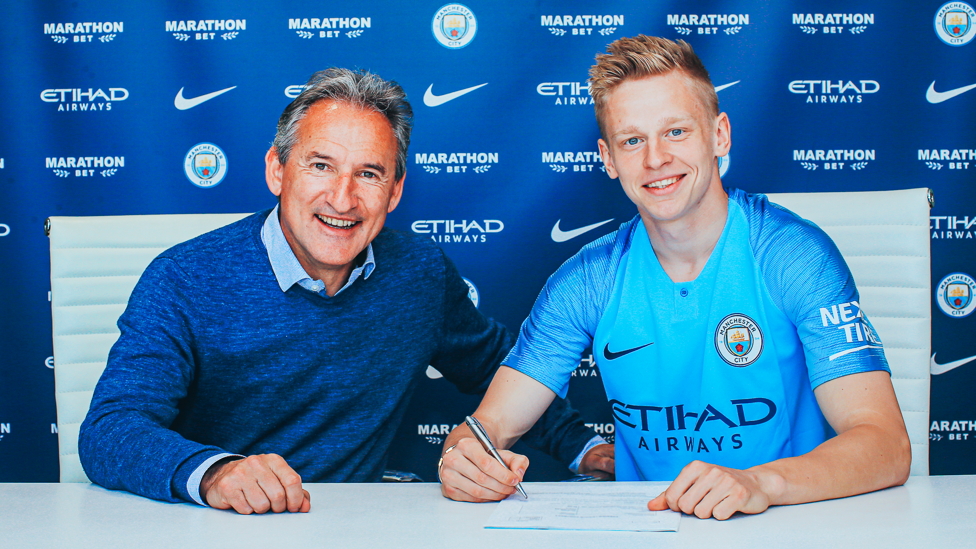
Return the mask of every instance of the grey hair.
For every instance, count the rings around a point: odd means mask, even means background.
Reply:
[[[296,142],[299,123],[303,120],[309,108],[318,101],[329,100],[347,103],[361,108],[373,110],[385,116],[390,123],[397,142],[396,169],[395,180],[401,179],[406,171],[407,151],[410,139],[413,111],[401,86],[394,81],[387,81],[372,73],[333,67],[313,74],[308,81],[302,93],[289,104],[279,118],[274,144],[280,164],[285,165]]]

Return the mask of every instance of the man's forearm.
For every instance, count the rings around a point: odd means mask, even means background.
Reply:
[[[911,449],[907,435],[901,436],[895,428],[866,423],[857,426],[825,442],[807,454],[779,460],[754,467],[747,471],[757,474],[761,488],[769,495],[771,505],[796,504],[850,496],[902,484],[908,479],[911,460]]]

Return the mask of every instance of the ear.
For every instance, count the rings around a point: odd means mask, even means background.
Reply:
[[[598,146],[601,157],[606,169],[607,173],[611,179],[616,179],[618,175],[613,165],[613,161],[607,143],[602,138],[598,140]]]
[[[280,196],[282,189],[282,177],[283,167],[279,160],[276,147],[271,147],[266,154],[265,160],[266,164],[266,180],[269,190],[276,196]]]
[[[719,114],[716,120],[715,145],[715,151],[716,157],[721,157],[727,155],[731,147],[731,136],[730,123],[727,114],[723,112]]]
[[[402,195],[404,181],[406,173],[397,181],[393,184],[393,188],[391,190],[390,200],[388,206],[387,213],[391,213],[397,206]]]

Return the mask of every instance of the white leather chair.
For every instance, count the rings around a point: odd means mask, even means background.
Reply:
[[[76,436],[87,412],[95,385],[106,363],[108,353],[119,334],[116,323],[141,272],[157,254],[170,246],[236,220],[248,214],[54,217],[47,221],[51,247],[51,270],[56,396],[62,482],[89,482],[79,462]],[[931,315],[928,225],[928,189],[849,193],[797,193],[769,195],[770,199],[817,223],[834,239],[851,268],[861,293],[861,303],[884,342],[896,391],[912,441],[913,475],[928,475],[929,360]]]
[[[931,274],[929,228],[930,191],[924,188],[895,191],[820,193],[788,193],[767,195],[770,200],[819,225],[836,243],[851,270],[860,294],[860,304],[881,338],[892,374],[892,381],[912,444],[911,475],[929,475],[929,430],[931,319]]]
[[[125,308],[130,294],[144,269],[159,253],[173,245],[237,220],[249,214],[202,214],[194,215],[107,216],[103,217],[50,217],[45,228],[50,239],[53,336],[61,482],[89,482],[79,460],[77,443],[80,426],[88,411],[94,388],[105,366],[109,350],[120,335],[116,323]]]

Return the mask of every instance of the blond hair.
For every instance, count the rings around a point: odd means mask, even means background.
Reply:
[[[643,78],[665,74],[674,71],[680,71],[691,80],[692,86],[706,110],[715,117],[719,114],[718,98],[706,69],[690,45],[683,40],[673,41],[664,38],[642,35],[618,39],[607,46],[607,54],[597,54],[595,63],[589,70],[590,92],[594,100],[596,117],[602,137],[607,137],[603,119],[611,92],[626,80]]]

